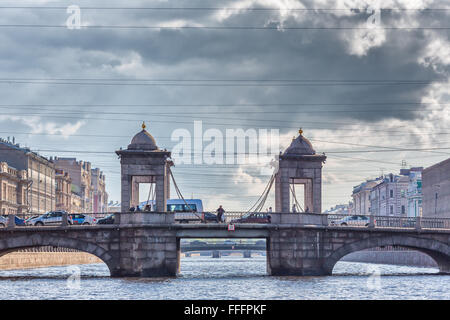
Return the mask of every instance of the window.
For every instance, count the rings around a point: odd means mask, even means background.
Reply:
[[[190,205],[182,204],[170,204],[172,205],[167,205],[167,208],[169,212],[189,212],[194,211],[192,212],[197,212],[197,208],[195,204],[188,204]]]
[[[406,209],[404,205],[402,205],[401,208],[401,213],[404,214],[406,213]]]
[[[394,193],[393,190],[390,190],[390,198],[393,198],[394,197]]]
[[[394,209],[392,205],[390,207],[390,214],[393,215],[394,211]]]

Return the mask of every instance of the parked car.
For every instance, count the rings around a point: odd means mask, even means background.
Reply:
[[[257,240],[255,244],[259,246],[266,245],[266,240]]]
[[[114,214],[110,214],[105,217],[97,220],[97,224],[114,224],[115,219],[115,215]]]
[[[237,223],[271,223],[271,217],[268,213],[264,213],[260,212],[262,213],[250,213],[238,219],[235,219],[231,221],[232,224]]]
[[[0,228],[2,228],[6,227],[8,222],[7,220],[8,219],[3,216],[0,216]]]
[[[60,225],[62,222],[63,213],[67,213],[64,211],[52,211],[44,214],[40,216],[31,218],[26,220],[26,225],[31,226],[35,226],[54,225]],[[68,221],[68,224],[72,225],[73,223],[72,219],[68,213],[67,217]]]
[[[25,225],[25,220],[20,218],[16,216],[14,216],[15,220],[15,225],[18,226],[25,226],[26,224]],[[8,215],[3,215],[2,218],[4,218],[6,221],[5,226],[7,225],[8,221]],[[2,223],[3,222],[0,222],[0,227]]]
[[[369,226],[369,218],[368,216],[358,215],[354,215],[352,216],[347,216],[338,221],[336,224],[342,226]]]
[[[205,223],[210,222],[217,222],[217,215],[214,214],[209,212],[204,212],[203,215],[203,220]]]
[[[92,225],[97,223],[97,219],[91,216],[83,214],[70,214],[70,216],[72,219],[74,225]]]
[[[195,246],[206,246],[207,244],[206,242],[198,240],[193,240],[195,241],[191,241],[190,244],[190,245]]]
[[[225,240],[223,244],[226,245],[236,245],[236,242],[232,240]]]

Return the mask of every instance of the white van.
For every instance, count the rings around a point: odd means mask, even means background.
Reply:
[[[204,220],[203,215],[203,207],[202,200],[198,199],[185,199],[185,201],[181,199],[168,199],[167,204],[166,212],[175,212],[175,221],[186,223],[194,221],[198,222]],[[145,211],[147,204],[149,211],[157,211],[154,201],[145,201],[140,203],[139,207],[141,211]]]

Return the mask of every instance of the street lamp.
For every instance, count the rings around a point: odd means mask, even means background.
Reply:
[[[440,189],[440,185],[434,185],[436,191],[435,194],[435,217],[437,214],[437,207],[438,193]]]

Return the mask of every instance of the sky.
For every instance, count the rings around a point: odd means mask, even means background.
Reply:
[[[379,1],[379,10],[365,1],[235,0],[104,1],[19,1],[0,2],[0,136],[4,138],[15,136],[15,141],[45,156],[73,157],[90,162],[105,173],[110,200],[120,201],[120,163],[114,151],[127,146],[144,121],[160,148],[171,150],[180,142],[171,138],[176,130],[185,129],[194,134],[194,121],[202,121],[203,131],[226,133],[229,129],[279,129],[279,147],[274,153],[284,150],[301,127],[316,151],[328,155],[323,170],[323,209],[350,201],[353,187],[365,180],[389,173],[398,173],[401,167],[429,166],[450,157],[450,84],[449,5],[447,1],[417,0]],[[266,164],[184,164],[173,154],[175,165],[173,172],[183,196],[203,199],[206,209],[213,210],[221,204],[228,210],[247,211],[259,198],[270,178],[270,167]],[[66,8],[72,5],[80,6],[80,29],[67,27],[67,22],[76,22]],[[266,207],[274,206],[274,191],[269,195]],[[141,198],[147,197],[143,188]]]

